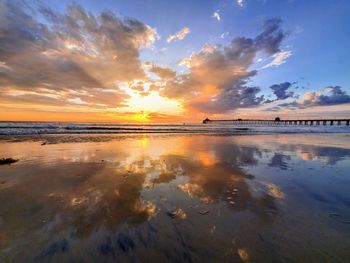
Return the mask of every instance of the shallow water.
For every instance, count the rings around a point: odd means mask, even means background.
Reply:
[[[17,163],[0,166],[0,262],[271,262],[350,262],[350,141],[348,135],[339,134],[325,135],[299,135],[259,135],[241,136],[171,135],[167,136],[145,135],[126,137],[91,137],[77,136],[63,142],[62,137],[27,137],[19,141],[0,141],[0,157],[10,157],[20,159]]]

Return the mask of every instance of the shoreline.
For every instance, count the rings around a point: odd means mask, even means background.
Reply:
[[[225,133],[135,133],[130,134],[45,134],[23,135],[0,135],[0,143],[15,143],[28,142],[39,143],[43,146],[47,145],[65,143],[101,143],[115,141],[146,139],[155,139],[159,138],[161,139],[181,137],[187,138],[206,137],[211,138],[232,137],[232,139],[239,138],[239,140],[254,142],[255,139],[259,141],[265,136],[267,142],[272,139],[275,142],[279,141],[283,143],[285,138],[288,138],[288,141],[294,144],[299,144],[323,146],[348,147],[350,148],[350,139],[347,143],[350,133],[237,133],[233,134]],[[321,138],[326,136],[328,140],[316,141],[315,139]]]

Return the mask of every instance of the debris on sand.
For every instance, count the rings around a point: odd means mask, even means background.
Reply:
[[[202,210],[204,211],[200,211],[198,212],[202,215],[204,215],[209,213],[209,210]]]
[[[248,252],[244,249],[243,248],[239,248],[238,247],[237,252],[242,261],[244,262],[249,260],[249,256]]]
[[[170,217],[174,219],[177,218],[181,219],[183,220],[187,218],[187,213],[186,215],[185,211],[180,208],[179,208],[177,209],[176,209],[170,212],[167,212],[167,213]]]
[[[10,164],[14,163],[18,161],[17,159],[9,158],[1,158],[0,161],[0,165]]]
[[[215,225],[211,227],[210,232],[212,234],[215,232],[216,228],[216,226]]]
[[[46,142],[42,142],[41,145],[42,146],[46,145],[47,143]]]

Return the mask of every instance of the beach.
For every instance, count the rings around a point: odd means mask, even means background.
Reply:
[[[167,1],[35,0],[0,0],[0,263],[167,263],[350,263],[350,77],[350,1],[238,0]]]
[[[246,135],[241,133],[232,135],[210,133],[190,134],[82,134],[4,135],[0,136],[1,157],[10,157],[19,161],[0,167],[0,262],[7,262],[176,262],[348,262],[350,242],[350,142],[348,133],[316,134],[260,134]]]

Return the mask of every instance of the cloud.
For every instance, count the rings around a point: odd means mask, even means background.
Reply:
[[[34,98],[43,96],[42,100],[48,103],[54,99],[62,103],[82,101],[98,105],[106,105],[113,107],[120,104],[127,96],[122,93],[114,83],[121,81],[129,81],[133,79],[141,79],[146,77],[140,62],[140,49],[150,47],[159,38],[156,30],[141,22],[130,18],[120,18],[110,11],[105,11],[97,15],[93,15],[77,4],[71,5],[62,13],[44,6],[21,1],[1,1],[0,10],[1,15],[0,30],[0,77],[1,99],[19,100],[30,91],[34,101],[39,101]],[[113,92],[103,92],[112,88]],[[28,97],[23,99],[29,101]],[[10,93],[5,94],[5,90]]]
[[[280,65],[285,63],[288,58],[292,55],[292,51],[282,51],[273,55],[273,60],[262,68],[276,67]]]
[[[303,98],[297,103],[301,106],[299,107],[319,106],[336,105],[341,104],[350,103],[350,96],[345,93],[340,86],[329,86],[325,88],[320,92],[306,92]]]
[[[245,0],[237,0],[237,4],[241,7],[243,7],[245,3]]]
[[[274,107],[273,110],[275,111],[279,109],[287,108],[296,109],[302,109],[319,106],[326,106],[339,105],[343,104],[350,103],[350,96],[339,86],[329,86],[318,92],[310,92],[312,91],[305,92],[302,98],[288,103],[284,103],[277,105],[278,108]]]
[[[288,82],[283,82],[285,83],[275,84],[271,86],[270,85],[270,89],[272,89],[274,94],[275,94],[277,100],[283,100],[288,98],[293,97],[294,93],[292,92],[287,92],[287,91],[292,85],[292,83]]]
[[[149,71],[159,76],[159,78],[164,79],[162,80],[171,79],[175,78],[176,74],[176,72],[168,68],[158,66],[153,63],[149,63],[150,66]]]
[[[218,10],[214,12],[212,16],[214,18],[218,20],[216,21],[220,21],[221,19],[219,12],[219,10]]]
[[[281,28],[281,19],[277,17],[273,18],[272,18],[265,20],[265,21],[262,28],[263,32],[255,38],[255,42],[256,48],[258,48],[262,50],[268,54],[269,55],[273,55],[276,53],[281,52],[279,48],[282,41],[286,36],[286,34]]]
[[[220,37],[222,39],[223,39],[230,34],[228,33],[230,32],[225,32],[221,34]]]
[[[168,44],[169,43],[175,40],[182,40],[184,39],[186,35],[190,33],[190,29],[188,27],[184,27],[184,28],[180,30],[180,31],[173,35],[169,35],[167,39]]]
[[[169,49],[165,47],[163,49],[162,47],[159,51],[160,54],[163,54]]]
[[[263,52],[272,55],[280,51],[279,47],[284,37],[284,33],[280,27],[281,20],[275,18],[266,20],[263,26],[262,31],[257,37],[253,38],[238,37],[233,39],[227,46],[213,46],[206,44],[201,51],[192,54],[188,57],[181,60],[178,65],[185,65],[190,73],[177,76],[176,78],[167,82],[159,87],[160,93],[164,96],[172,98],[179,98],[183,100],[186,107],[204,113],[223,113],[240,108],[253,107],[261,104],[264,100],[264,96],[257,94],[261,91],[259,87],[248,85],[249,79],[257,74],[257,70],[249,70],[250,66],[254,63],[254,58],[258,52]]]

